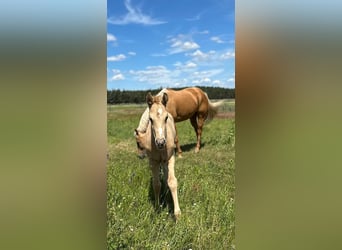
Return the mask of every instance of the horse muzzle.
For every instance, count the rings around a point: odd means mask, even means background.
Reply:
[[[158,149],[164,149],[166,145],[166,139],[164,138],[159,138],[161,139],[157,139],[156,138],[155,143]]]

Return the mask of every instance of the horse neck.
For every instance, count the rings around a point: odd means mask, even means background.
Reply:
[[[176,133],[175,129],[174,120],[171,114],[168,114],[169,117],[166,123],[167,137],[167,147],[170,148],[174,148],[175,146],[175,141]]]
[[[144,133],[140,133],[139,136],[139,140],[143,148],[149,151],[151,151],[151,129],[149,125]]]

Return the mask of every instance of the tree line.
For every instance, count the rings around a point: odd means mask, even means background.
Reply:
[[[149,91],[153,94],[157,94],[161,89],[160,87],[159,89],[143,90],[118,90],[120,89],[114,90],[107,90],[107,104],[111,104],[132,103],[145,103],[146,95]],[[219,87],[202,87],[201,85],[200,89],[207,93],[209,99],[235,99],[235,88],[231,89]],[[172,88],[175,90],[179,90],[184,88]]]

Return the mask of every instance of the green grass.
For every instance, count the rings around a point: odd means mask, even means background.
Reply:
[[[166,207],[158,213],[154,209],[151,199],[152,188],[150,184],[151,176],[147,158],[142,160],[137,157],[136,145],[133,133],[146,106],[142,105],[119,105],[115,106],[108,106],[108,144],[109,158],[107,166],[107,237],[108,249],[234,249],[235,239],[234,191],[235,149],[234,145],[235,131],[234,119],[216,119],[205,125],[202,137],[202,148],[198,154],[194,154],[195,140],[195,134],[189,121],[176,123],[183,152],[183,158],[176,158],[175,168],[178,181],[178,196],[182,214],[180,220],[175,223]],[[235,106],[230,101],[225,106]]]

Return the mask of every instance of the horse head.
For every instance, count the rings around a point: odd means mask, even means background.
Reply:
[[[167,125],[167,121],[169,117],[169,115],[167,111],[166,110],[166,105],[168,100],[168,96],[164,92],[162,96],[153,96],[149,92],[146,97],[146,99],[149,109],[149,118],[151,126],[151,128],[154,140],[156,147],[160,150],[164,149],[166,147],[167,139],[167,130],[166,132]]]

